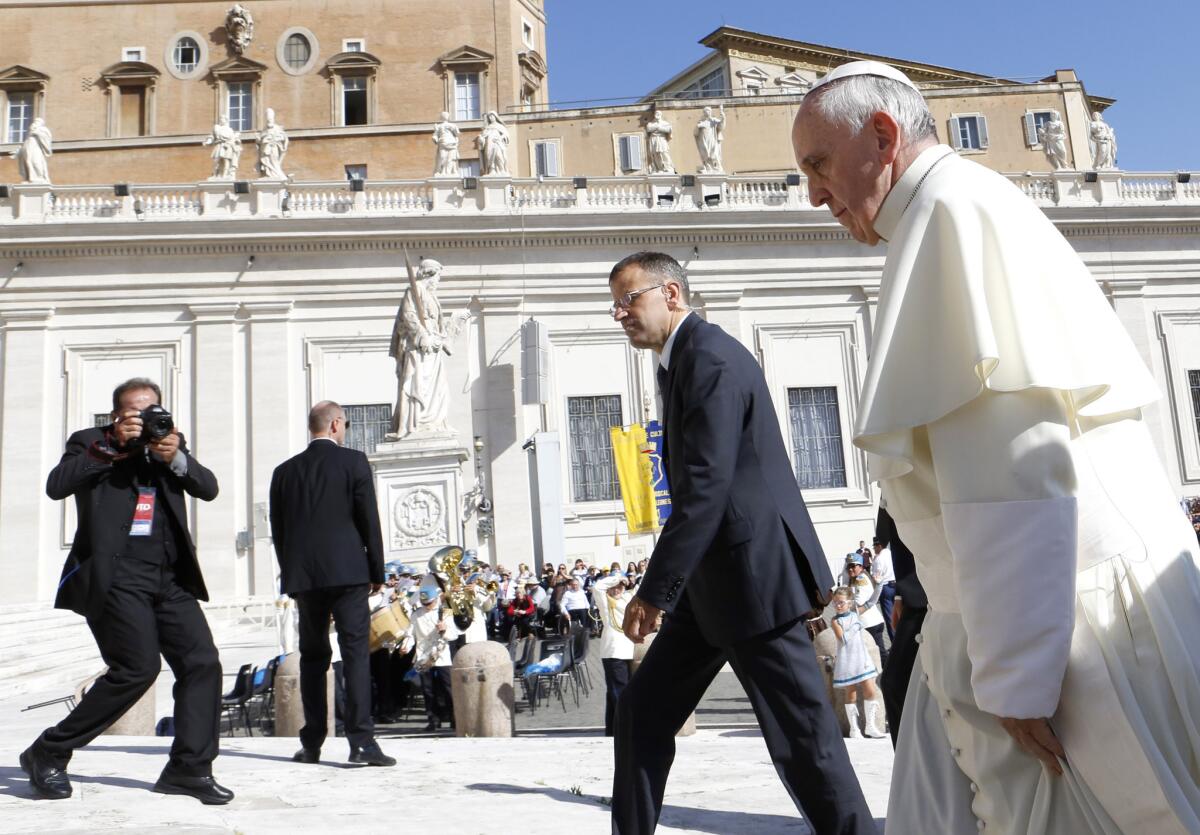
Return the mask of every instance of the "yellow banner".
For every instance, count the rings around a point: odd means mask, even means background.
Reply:
[[[648,445],[646,428],[638,423],[628,427],[615,426],[610,429],[612,445],[629,532],[633,534],[658,531],[658,516],[652,480],[652,465],[647,452]]]

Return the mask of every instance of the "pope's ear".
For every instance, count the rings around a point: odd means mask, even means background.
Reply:
[[[884,111],[878,111],[871,117],[870,128],[875,136],[881,164],[889,165],[894,162],[899,153],[900,147],[900,126],[892,115]]]

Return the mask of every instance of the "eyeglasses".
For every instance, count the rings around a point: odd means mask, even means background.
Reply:
[[[613,305],[610,306],[609,311],[610,316],[615,316],[619,310],[627,310],[632,304],[637,297],[652,290],[665,286],[665,282],[644,288],[626,293],[615,301]]]

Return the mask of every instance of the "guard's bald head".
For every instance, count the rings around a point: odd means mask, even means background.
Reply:
[[[310,411],[308,418],[308,429],[311,434],[328,433],[332,422],[338,418],[344,418],[344,412],[341,406],[335,402],[326,400],[315,404]]]

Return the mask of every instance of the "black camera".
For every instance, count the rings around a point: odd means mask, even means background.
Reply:
[[[142,433],[137,442],[143,444],[161,440],[171,434],[174,430],[173,416],[170,412],[160,405],[155,404],[142,410],[139,415],[142,422]]]

